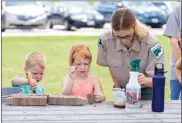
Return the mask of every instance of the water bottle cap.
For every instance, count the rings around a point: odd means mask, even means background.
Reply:
[[[164,64],[162,63],[156,63],[155,66],[155,72],[165,73],[164,72]]]

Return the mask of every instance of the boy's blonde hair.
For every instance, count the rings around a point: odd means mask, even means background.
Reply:
[[[36,66],[37,65],[43,69],[45,69],[46,65],[46,61],[45,57],[42,53],[38,52],[31,52],[27,54],[25,58],[25,67],[27,68],[31,68]]]
[[[90,51],[89,47],[83,44],[78,44],[80,45],[75,45],[71,48],[69,58],[69,65],[72,66],[75,60],[78,59],[83,58],[84,59],[88,59],[90,62],[91,64],[92,59],[92,55]]]

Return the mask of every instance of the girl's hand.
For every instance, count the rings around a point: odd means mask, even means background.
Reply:
[[[98,93],[93,95],[95,95],[95,101],[98,102],[104,101],[105,97],[101,94]]]
[[[37,82],[35,79],[32,79],[29,83],[31,90],[36,90]]]
[[[69,77],[73,80],[75,80],[76,76],[77,67],[73,66],[69,67]]]

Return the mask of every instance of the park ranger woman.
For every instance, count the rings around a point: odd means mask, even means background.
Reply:
[[[145,100],[152,99],[152,77],[154,73],[154,67],[156,63],[164,63],[164,52],[158,41],[156,37],[151,34],[145,25],[141,24],[130,10],[126,8],[119,8],[113,12],[111,19],[111,25],[112,29],[103,33],[98,41],[98,45],[97,64],[101,66],[108,66],[109,68],[110,74],[114,83],[116,89],[117,88],[125,88],[129,80],[130,62],[135,59],[141,59],[140,65],[141,73],[139,73],[138,80],[142,88],[141,93],[141,99]]]

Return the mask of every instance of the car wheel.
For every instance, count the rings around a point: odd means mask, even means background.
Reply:
[[[66,20],[65,19],[64,24],[65,30],[71,30],[71,27],[68,21]]]
[[[3,28],[1,28],[1,31],[4,32],[6,30]]]
[[[51,19],[48,19],[46,23],[46,29],[52,29],[53,27],[53,23],[52,25]]]
[[[97,28],[103,28],[103,24],[98,24],[94,27]]]
[[[162,28],[163,24],[157,23],[159,24],[153,24],[151,25],[153,29],[154,28]]]

